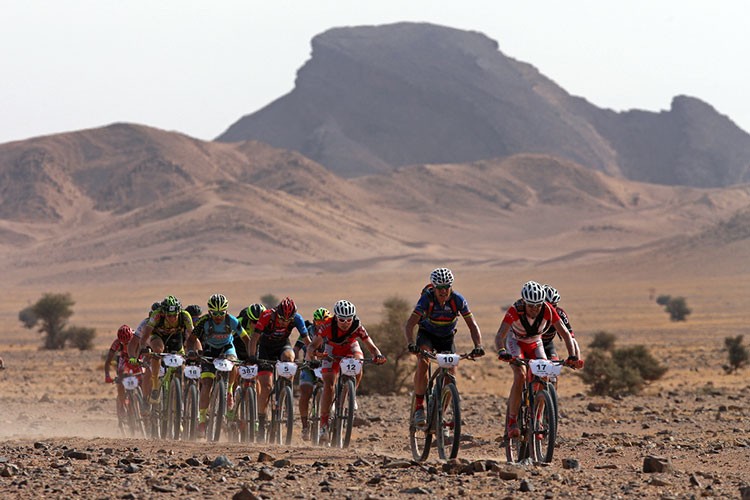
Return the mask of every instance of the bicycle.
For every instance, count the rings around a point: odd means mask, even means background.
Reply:
[[[183,429],[184,435],[188,440],[193,441],[197,439],[197,430],[199,414],[199,406],[200,380],[202,371],[198,361],[188,359],[183,370],[185,381],[183,397],[184,401],[183,414]]]
[[[181,432],[182,410],[183,406],[182,395],[182,373],[181,368],[185,360],[182,355],[175,353],[152,353],[148,355],[161,357],[159,383],[156,387],[159,393],[159,402],[151,404],[151,417],[150,421],[151,431],[151,436],[155,438],[179,440]]]
[[[124,399],[122,403],[125,412],[124,419],[118,411],[118,425],[122,433],[134,437],[140,437],[145,436],[145,426],[141,412],[143,405],[143,397],[140,382],[140,378],[144,373],[133,373],[123,374],[115,379],[115,383],[123,385],[124,393]]]
[[[269,438],[268,442],[276,444],[291,444],[294,425],[294,407],[292,384],[298,366],[296,362],[288,362],[269,360],[258,360],[258,363],[275,366],[273,373],[273,384],[266,412],[270,408],[271,413]],[[265,429],[258,429],[258,439],[261,443],[265,438]]]
[[[309,413],[308,420],[310,428],[310,435],[312,446],[318,446],[320,438],[320,411],[321,399],[323,390],[322,371],[321,366],[313,369],[316,378],[312,394],[310,398]]]
[[[455,376],[450,370],[458,365],[461,359],[475,360],[471,353],[436,353],[420,350],[419,355],[437,363],[439,368],[433,372],[431,362],[428,366],[428,383],[425,395],[426,425],[419,427],[414,420],[416,397],[412,397],[409,431],[410,447],[415,461],[423,461],[427,459],[434,437],[440,459],[453,459],[457,457],[459,451],[461,434],[461,415],[460,398]]]
[[[333,397],[334,414],[330,431],[332,438],[328,440],[330,447],[347,448],[350,444],[355,412],[357,408],[356,397],[356,378],[361,371],[364,363],[373,363],[373,359],[360,359],[351,357],[329,356],[328,359],[339,361],[340,372],[337,379]]]
[[[549,380],[549,376],[556,376],[560,374],[564,360],[557,360],[513,358],[510,362],[518,366],[527,366],[525,382],[522,389],[521,400],[517,420],[520,433],[518,437],[507,437],[505,444],[507,462],[515,463],[530,459],[537,462],[550,463],[553,457],[557,432],[557,407],[556,398],[550,390],[552,384]]]
[[[234,417],[228,420],[228,425],[230,441],[239,442],[247,442],[251,443],[255,441],[256,427],[258,421],[257,408],[257,396],[255,384],[258,371],[257,365],[253,365],[243,362],[239,366],[240,381],[234,392],[234,398],[235,404],[234,413]]]
[[[234,366],[235,361],[222,357],[200,357],[204,360],[212,363],[216,369],[216,373],[214,379],[211,390],[207,415],[207,421],[206,432],[207,440],[217,442],[220,440],[222,429],[227,426],[225,421],[227,406],[227,397],[228,377]]]

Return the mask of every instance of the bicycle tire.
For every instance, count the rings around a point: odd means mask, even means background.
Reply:
[[[222,378],[218,377],[214,379],[211,397],[211,403],[209,413],[209,420],[207,424],[207,436],[210,441],[217,442],[220,440],[222,431],[224,417],[226,412],[227,394],[226,381]]]
[[[166,413],[167,429],[166,439],[179,440],[181,435],[182,419],[182,387],[180,379],[174,375],[171,380]]]
[[[150,420],[149,424],[151,437],[154,439],[161,439],[162,434],[161,432],[162,428],[161,424],[162,402],[162,394],[160,382],[158,386],[159,394],[158,399],[158,403],[147,403],[151,406]]]
[[[247,442],[251,443],[255,441],[258,422],[257,397],[257,394],[254,386],[250,386],[245,389],[245,395],[248,415],[247,424]]]
[[[343,425],[343,421],[342,417],[343,411],[341,407],[343,403],[343,395],[344,389],[340,377],[335,387],[333,406],[333,415],[332,424],[329,428],[330,437],[329,440],[329,446],[337,448],[341,448],[342,444]]]
[[[547,385],[546,389],[549,393],[552,399],[553,406],[555,411],[554,410],[555,416],[555,428],[556,432],[559,425],[560,418],[559,417],[559,407],[558,396],[556,388],[554,384],[550,382]],[[557,437],[557,431],[555,436]]]
[[[436,413],[436,442],[440,458],[446,460],[456,458],[459,452],[461,433],[461,415],[460,400],[458,390],[455,384],[449,383],[443,387],[441,395],[440,404]]]
[[[126,391],[122,403],[122,410],[118,410],[118,425],[122,434],[131,437],[136,437],[136,421],[132,406],[136,403],[134,403],[131,391]],[[120,411],[124,411],[124,416],[121,416]]]
[[[532,448],[534,461],[545,463],[550,463],[553,457],[556,438],[556,424],[554,408],[554,404],[551,396],[547,390],[542,390],[535,393],[532,411],[532,416],[531,437],[533,444]]]
[[[525,404],[526,396],[522,393],[521,402],[517,418],[517,422],[519,429],[519,436],[512,438],[506,435],[505,445],[507,462],[512,463],[518,463],[522,462],[530,457],[529,440],[529,429],[530,425],[528,408]],[[506,430],[507,428],[507,411],[506,413]]]
[[[310,432],[311,442],[313,446],[318,446],[320,443],[320,408],[322,393],[322,387],[316,383],[311,398],[310,407],[310,411],[308,419],[310,428]]]
[[[142,414],[142,410],[144,404],[140,388],[130,394],[131,402],[129,412],[133,417],[135,423],[133,437],[145,437],[146,435],[145,423]]]
[[[281,389],[278,407],[278,415],[277,420],[279,433],[277,440],[278,444],[282,444],[290,445],[292,441],[294,425],[294,404],[292,387],[286,382]]]
[[[193,441],[197,439],[197,429],[199,413],[199,401],[198,388],[196,383],[190,383],[187,388],[185,400],[184,423],[184,433],[187,437],[188,440]]]
[[[341,408],[343,412],[342,416],[343,428],[343,435],[341,441],[341,448],[348,448],[350,444],[354,420],[356,404],[356,386],[354,380],[350,379],[346,381],[343,397],[345,399],[342,401]]]
[[[424,429],[419,429],[414,422],[415,396],[412,394],[409,417],[408,416],[409,426],[409,437],[410,447],[412,454],[414,460],[420,462],[426,460],[429,454],[432,443],[433,435],[429,425]],[[425,405],[429,408],[430,397],[426,393],[425,398]]]

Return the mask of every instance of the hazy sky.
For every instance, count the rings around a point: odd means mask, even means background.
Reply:
[[[631,0],[624,2],[569,0],[540,1],[314,0],[210,0],[0,0],[0,143],[42,135],[103,126],[115,122],[131,122],[179,132],[204,140],[214,139],[241,117],[257,110],[293,89],[296,72],[310,57],[310,38],[332,27],[385,24],[402,21],[426,22],[480,32],[497,41],[503,54],[531,64],[570,93],[583,97],[598,106],[620,111],[634,108],[652,111],[667,110],[674,95],[687,94],[706,101],[745,130],[750,132],[750,99],[747,95],[750,67],[748,62],[750,2],[739,0]]]

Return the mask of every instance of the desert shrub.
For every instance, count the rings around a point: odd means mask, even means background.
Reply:
[[[26,328],[31,329],[40,324],[38,331],[44,335],[44,349],[64,349],[66,339],[65,328],[67,321],[73,313],[71,308],[75,303],[69,293],[58,294],[46,293],[34,304],[19,312],[19,320],[23,322]]]
[[[665,307],[671,298],[671,296],[667,295],[659,295],[656,299],[656,303]]]
[[[406,386],[407,379],[410,379],[413,367],[414,359],[406,350],[403,332],[404,326],[412,310],[411,305],[401,297],[390,297],[383,302],[382,322],[374,325],[366,325],[368,332],[375,343],[388,360],[386,364],[381,366],[368,366],[359,388],[360,392],[365,393],[369,392],[383,394],[400,393]]]
[[[615,336],[604,332],[599,332],[606,335],[596,335],[593,344],[600,337],[600,344],[607,348],[599,347],[593,348],[588,352],[584,369],[578,374],[584,383],[589,386],[589,392],[594,395],[621,396],[640,393],[646,383],[661,378],[668,369],[659,363],[644,346],[638,345],[614,349]]]
[[[728,374],[738,370],[748,364],[750,358],[750,354],[747,349],[743,344],[743,335],[739,335],[736,337],[726,337],[724,340],[725,346],[728,356],[729,365],[724,365],[723,368]]]
[[[93,349],[93,341],[96,335],[96,329],[85,327],[71,326],[65,330],[66,336],[68,341],[71,346],[77,348],[82,351]]]
[[[666,312],[669,313],[671,321],[686,321],[687,317],[692,311],[687,305],[685,298],[680,296],[676,297],[673,297],[669,295],[659,295],[656,300],[657,304],[664,306]]]
[[[274,308],[280,303],[280,299],[279,299],[273,294],[269,293],[260,297],[260,302],[267,308]]]
[[[606,351],[610,351],[614,348],[616,337],[614,334],[604,331],[600,331],[593,334],[593,339],[589,345],[589,349],[600,349]]]

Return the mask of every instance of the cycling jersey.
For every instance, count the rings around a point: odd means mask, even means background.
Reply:
[[[233,338],[236,334],[238,337],[247,336],[247,334],[240,324],[237,318],[227,313],[221,322],[217,324],[213,319],[202,322],[202,328],[199,337],[203,344],[216,349],[221,348],[229,345],[234,346]]]
[[[325,345],[324,352],[330,356],[351,356],[362,357],[362,350],[357,340],[365,340],[369,339],[369,335],[357,316],[345,332],[338,328],[338,322],[335,317],[329,318],[316,326],[317,335],[323,338]],[[323,360],[322,367],[324,373],[332,372],[338,372],[339,360]]]
[[[165,341],[171,337],[177,335],[180,340],[179,344],[184,343],[186,334],[192,331],[193,327],[192,318],[188,312],[184,310],[180,311],[178,319],[173,325],[167,325],[166,316],[161,310],[156,310],[151,313],[147,325],[153,328],[152,335],[156,335]]]
[[[148,323],[150,319],[150,316],[145,318],[140,322],[134,333],[135,337],[141,338],[143,329]]]
[[[462,317],[466,318],[472,315],[466,300],[462,295],[452,290],[451,294],[446,302],[442,305],[436,300],[433,293],[423,293],[415,307],[414,312],[420,316],[419,327],[435,337],[448,337],[455,333],[459,313]]]
[[[557,306],[553,306],[556,310],[561,320],[568,330],[570,332],[571,338],[574,338],[574,334],[566,313],[561,307]],[[547,343],[553,340],[557,334],[558,335],[554,325],[550,324],[542,334],[542,340]]]
[[[550,326],[560,320],[558,313],[549,303],[545,302],[537,317],[532,319],[525,314],[525,304],[520,300],[511,306],[507,311],[502,322],[510,325],[510,330],[518,341],[522,343],[532,343],[540,341],[542,333]],[[524,318],[532,331],[528,331],[524,325],[519,310],[523,312]]]
[[[304,320],[299,313],[295,313],[293,320],[286,324],[281,324],[277,319],[277,315],[275,309],[267,309],[260,314],[258,321],[255,326],[255,334],[260,335],[258,343],[262,347],[280,347],[287,343],[293,329],[297,329],[301,338],[310,336],[305,326]]]

